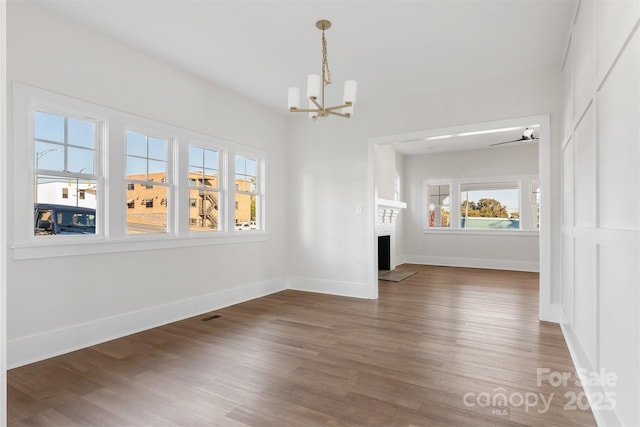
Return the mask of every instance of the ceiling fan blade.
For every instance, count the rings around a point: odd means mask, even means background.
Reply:
[[[517,142],[528,140],[529,139],[524,138],[520,138],[520,139],[509,141],[502,142],[498,143],[491,144],[488,146],[495,146],[500,145]]]

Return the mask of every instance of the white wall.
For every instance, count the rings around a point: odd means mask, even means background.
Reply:
[[[424,183],[429,180],[474,179],[538,175],[538,144],[532,144],[461,152],[449,152],[426,155],[405,156],[403,180],[407,187],[407,209],[404,218],[404,243],[400,250],[406,262],[443,265],[534,271],[538,271],[539,257],[538,236],[529,233],[501,235],[496,233],[490,234],[465,234],[458,232],[444,232],[424,233],[425,192]],[[527,210],[526,194],[522,193],[524,206]]]
[[[269,157],[268,198],[268,238],[260,242],[177,248],[118,253],[22,260],[8,259],[8,333],[9,365],[13,366],[102,340],[272,292],[286,287],[286,235],[288,231],[287,198],[287,127],[286,120],[244,99],[149,57],[122,44],[64,20],[25,2],[8,2],[8,82],[16,81],[205,134],[266,150]],[[9,201],[14,196],[9,188]]]
[[[391,145],[380,145],[376,147],[375,154],[375,170],[376,174],[375,178],[377,197],[380,198],[390,200],[394,200],[394,183],[396,172],[396,155],[395,148]]]
[[[565,318],[564,331],[577,365],[591,372],[603,370],[617,375],[618,380],[604,387],[587,387],[593,402],[601,402],[606,393],[617,402],[613,411],[603,409],[609,402],[594,406],[595,414],[601,425],[640,426],[640,285],[640,176],[638,172],[640,161],[640,37],[638,29],[640,21],[640,1],[582,1],[572,31],[564,69],[564,115],[562,163],[563,191],[562,240],[563,276],[562,303]]]
[[[291,130],[290,158],[292,167],[290,185],[292,219],[290,223],[290,278],[292,287],[370,297],[366,286],[371,277],[374,253],[369,240],[374,232],[374,223],[366,219],[373,216],[372,195],[368,195],[368,138],[453,126],[545,114],[551,114],[551,167],[552,173],[551,224],[553,236],[559,236],[559,179],[560,127],[562,114],[561,93],[561,73],[527,76],[512,80],[489,81],[484,84],[441,93],[382,103],[378,105],[358,105],[351,120],[319,119],[315,122],[299,116],[290,118]],[[558,238],[552,242],[552,299],[558,303],[561,297],[559,253],[560,243]],[[412,232],[405,227],[405,234]]]
[[[7,125],[6,77],[6,2],[0,2],[0,425],[5,425],[7,420],[6,401],[6,393],[7,389],[6,382],[6,310],[7,306],[6,297],[6,255],[7,249],[6,230],[6,214],[7,210],[6,187],[7,177],[5,173],[7,166],[7,160],[6,149],[8,141],[6,123]]]

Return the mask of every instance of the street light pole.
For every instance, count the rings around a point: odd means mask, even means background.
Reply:
[[[45,155],[51,152],[56,151],[61,151],[57,148],[52,148],[50,149],[45,150],[36,153],[35,168],[36,172],[38,171],[39,167],[39,160]],[[37,204],[38,200],[38,183],[36,180],[35,187],[35,201]],[[36,179],[37,181],[37,176]]]

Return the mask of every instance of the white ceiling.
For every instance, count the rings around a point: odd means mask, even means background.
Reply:
[[[443,152],[483,149],[495,149],[503,147],[515,147],[532,144],[537,144],[539,136],[539,124],[533,123],[526,126],[517,126],[482,130],[481,133],[470,135],[455,132],[438,134],[434,134],[429,137],[411,137],[405,138],[399,137],[397,141],[393,143],[396,151],[404,155],[412,155],[433,154]],[[522,137],[524,132],[528,128],[534,130],[533,137],[537,139],[522,141],[517,141]],[[494,146],[491,144],[500,144]]]
[[[560,68],[575,0],[452,0],[370,1],[358,0],[290,1],[146,0],[35,0],[37,4],[68,17],[160,59],[231,90],[286,115],[287,87],[292,86],[305,87],[307,74],[320,72],[321,55],[320,32],[315,26],[317,19],[329,19],[333,25],[327,32],[328,57],[335,87],[327,89],[327,103],[340,102],[344,79],[358,80],[358,105],[371,105],[391,99],[443,90],[456,86],[526,73],[543,72]]]

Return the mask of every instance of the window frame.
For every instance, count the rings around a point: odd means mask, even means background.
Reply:
[[[426,204],[427,214],[425,215],[424,226],[425,229],[435,230],[452,229],[451,225],[453,220],[452,215],[451,209],[453,188],[451,182],[445,181],[434,181],[427,183],[425,186],[426,192]],[[441,226],[431,225],[430,209],[431,203],[431,197],[434,196],[430,191],[430,187],[438,186],[439,191],[441,186],[449,186],[449,205],[437,205],[440,206],[447,206],[449,211],[449,226]],[[438,197],[441,197],[440,190],[438,193]]]
[[[204,237],[219,234],[223,234],[227,232],[228,228],[226,224],[226,219],[228,215],[227,184],[228,179],[227,156],[227,150],[223,148],[218,141],[210,139],[196,138],[192,138],[187,144],[185,173],[183,178],[186,183],[186,189],[188,201],[185,208],[187,212],[186,218],[187,226],[187,232],[194,237]],[[192,230],[190,212],[192,199],[190,192],[193,188],[204,191],[218,192],[218,230]],[[196,186],[191,185],[190,174],[191,170],[190,155],[190,147],[195,147],[203,150],[216,151],[218,158],[218,187]],[[198,202],[195,198],[195,207],[198,208]],[[203,172],[205,168],[203,163]]]
[[[48,244],[52,241],[64,244],[71,242],[103,240],[105,227],[105,208],[104,201],[105,179],[104,156],[105,139],[104,130],[107,126],[107,119],[94,109],[81,110],[74,106],[43,99],[31,103],[26,111],[27,127],[26,132],[28,144],[28,168],[29,174],[28,183],[29,187],[27,203],[32,213],[36,203],[43,203],[37,201],[36,185],[36,177],[55,177],[69,182],[88,179],[95,183],[96,191],[96,225],[94,234],[70,235],[35,235],[33,222],[28,222],[23,226],[29,230],[27,241],[30,245]],[[94,128],[93,173],[72,172],[65,170],[46,169],[37,167],[37,154],[35,145],[38,140],[47,141],[36,138],[35,131],[35,112],[37,112],[64,117],[65,125],[64,140],[55,144],[62,146],[66,165],[67,153],[69,146],[67,128],[69,118],[94,123]],[[71,195],[67,188],[67,199],[71,200]],[[76,187],[76,197],[79,201],[79,191]]]
[[[233,153],[233,173],[228,174],[229,177],[233,176],[234,188],[232,197],[230,193],[229,200],[234,202],[233,205],[235,207],[233,215],[229,215],[229,220],[230,226],[229,230],[239,234],[244,234],[264,232],[265,224],[264,215],[265,211],[264,202],[265,185],[266,179],[265,175],[266,163],[266,155],[255,150],[251,151],[245,150],[238,150]],[[242,230],[237,228],[236,213],[238,209],[237,198],[237,194],[244,195],[255,196],[255,219],[256,229]],[[236,181],[238,175],[235,169],[236,157],[243,157],[256,162],[256,183],[254,191],[249,191],[239,190]]]
[[[13,81],[13,131],[11,176],[16,185],[12,195],[13,232],[8,243],[16,260],[171,248],[234,244],[268,240],[265,204],[267,197],[266,176],[267,152],[261,149],[120,111]],[[99,176],[96,182],[99,191],[96,203],[97,222],[95,235],[73,236],[34,236],[34,183],[35,179],[33,109],[83,119],[89,118],[98,122],[96,145],[95,174]],[[168,169],[166,182],[171,188],[171,194],[168,198],[168,232],[133,234],[126,232],[127,204],[126,149],[126,130],[170,140]],[[188,148],[191,143],[219,151],[222,211],[220,231],[213,233],[189,232]],[[228,188],[229,177],[235,176],[232,168],[227,165],[236,153],[259,160],[259,198],[256,215],[260,222],[260,228],[250,233],[238,233],[230,226],[231,218],[227,209],[235,199],[235,190]],[[23,141],[33,141],[27,145]]]
[[[530,215],[533,191],[529,191],[534,181],[539,181],[538,175],[519,175],[517,176],[497,176],[474,178],[464,178],[429,180],[423,181],[423,232],[427,234],[450,233],[455,234],[502,235],[539,236],[539,228],[536,227],[531,214]],[[462,228],[459,208],[451,208],[461,206],[462,200],[462,186],[466,184],[482,184],[484,183],[516,183],[519,191],[519,206],[518,211],[520,216],[519,229],[484,229]],[[445,185],[450,184],[450,227],[429,227],[429,185]]]
[[[124,152],[123,173],[125,193],[125,203],[122,204],[125,217],[124,232],[125,239],[161,238],[157,236],[168,238],[176,235],[176,228],[174,225],[176,220],[175,201],[175,195],[176,193],[174,176],[175,172],[175,148],[178,138],[176,133],[173,129],[160,125],[145,127],[138,125],[129,125],[124,127],[124,133],[123,138],[124,142],[123,151]],[[166,229],[163,231],[139,233],[132,233],[128,231],[128,216],[129,214],[128,199],[129,184],[134,184],[134,188],[141,185],[147,189],[151,189],[155,186],[166,188],[166,197],[169,201],[167,205]],[[149,138],[152,138],[167,141],[167,148],[166,173],[164,181],[154,181],[148,177],[149,172],[148,161],[153,159],[149,158],[148,145],[147,146],[147,166],[146,168],[147,180],[131,179],[126,175],[128,158],[130,156],[127,152],[127,136],[128,132],[146,137],[147,145]],[[153,208],[155,203],[152,199],[152,206],[145,205],[145,209]],[[146,199],[141,199],[139,203],[144,204]],[[143,158],[139,156],[133,156],[131,157]],[[160,200],[157,205],[161,205]]]

